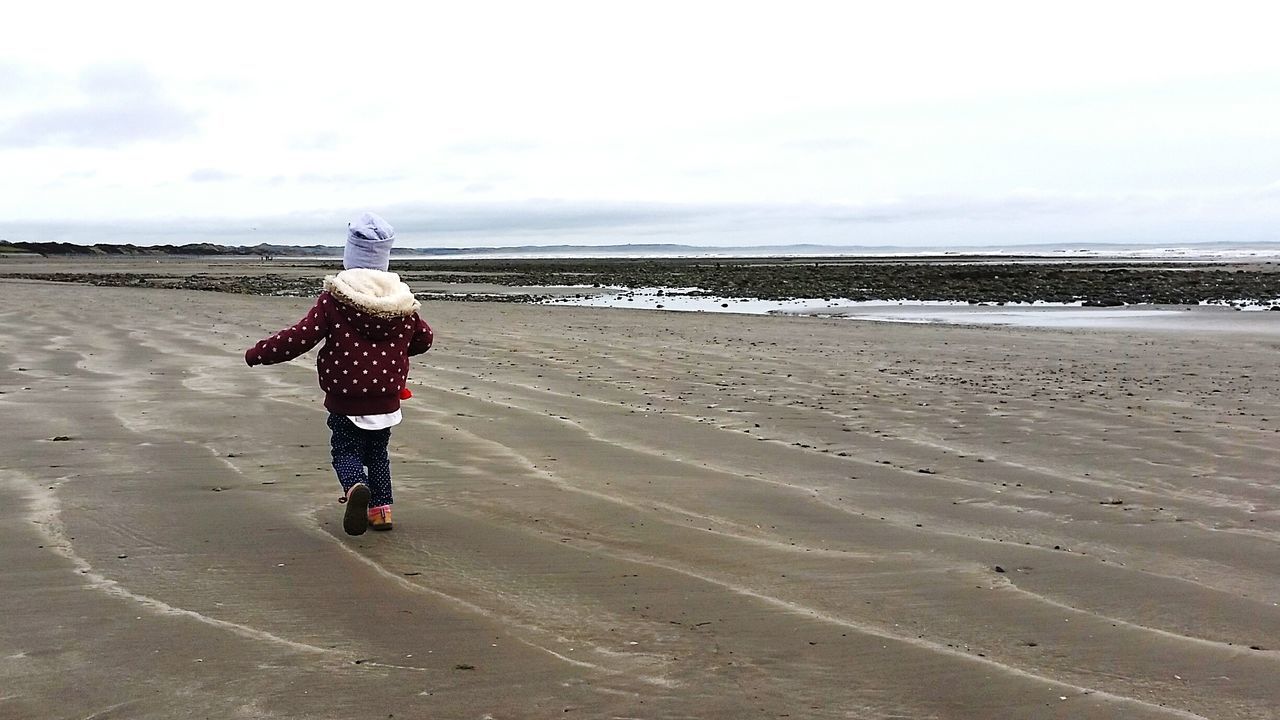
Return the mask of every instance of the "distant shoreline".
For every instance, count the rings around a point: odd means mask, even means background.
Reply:
[[[396,247],[391,254],[401,260],[428,259],[480,260],[485,259],[716,259],[744,260],[763,259],[854,259],[935,262],[995,259],[1006,261],[1086,260],[1095,259],[1174,261],[1238,260],[1280,261],[1280,243],[1227,243],[1209,242],[1177,246],[1138,244],[1018,245],[998,247],[916,248],[893,246],[846,246],[803,244],[759,246],[701,246],[676,244],[530,245],[491,247]],[[204,243],[149,245],[101,243],[88,245],[60,242],[13,242],[0,240],[0,259],[19,257],[67,258],[134,258],[167,257],[191,259],[227,258],[340,260],[343,248],[339,245],[284,245],[263,243],[251,246],[235,246]]]
[[[1088,258],[1077,260],[970,256],[963,258],[710,258],[478,259],[438,258],[425,263],[393,261],[392,268],[424,299],[538,302],[551,298],[594,295],[614,289],[665,289],[690,295],[731,299],[790,300],[800,298],[839,298],[852,302],[895,300],[983,303],[1081,303],[1089,306],[1226,304],[1269,308],[1280,304],[1280,263],[1267,261],[1111,260]],[[290,258],[266,262],[243,258],[122,257],[109,259],[78,257],[0,263],[0,277],[99,285],[202,290],[242,294],[302,296],[317,293],[323,276],[342,269],[338,259]]]

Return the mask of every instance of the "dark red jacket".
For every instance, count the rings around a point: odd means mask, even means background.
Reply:
[[[285,362],[301,355],[326,340],[316,359],[319,384],[326,394],[325,407],[331,412],[343,415],[389,414],[400,408],[400,392],[405,386],[409,369],[409,357],[426,352],[433,342],[433,330],[417,314],[418,303],[409,295],[411,308],[407,314],[394,314],[408,309],[405,302],[393,310],[364,303],[359,293],[344,293],[327,279],[326,288],[313,307],[300,322],[261,341],[246,351],[245,359],[249,366]]]

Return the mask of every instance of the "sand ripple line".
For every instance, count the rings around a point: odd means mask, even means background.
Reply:
[[[388,570],[377,562],[363,555],[333,535],[321,529],[317,516],[322,506],[316,506],[299,514],[309,521],[305,525],[314,532],[334,543],[359,561],[406,590],[432,596],[455,605],[468,612],[532,633],[542,633],[541,628],[518,621],[466,600],[413,582]],[[613,676],[626,676],[657,686],[671,687],[673,683],[665,678],[637,674],[633,671],[621,671],[569,657],[524,638],[516,638],[523,644],[546,653],[568,664]]]
[[[987,658],[975,656],[925,640],[899,636],[876,627],[860,623],[785,599],[769,595],[745,586],[705,574],[684,566],[641,554],[608,548],[598,543],[583,542],[579,545],[591,545],[601,554],[676,573],[720,587],[730,592],[768,604],[790,614],[843,627],[862,634],[918,648],[970,662],[982,664],[1013,676],[1093,696],[1123,705],[1130,705],[1180,718],[1196,720],[1210,720],[1203,716],[1184,710],[1162,706],[1134,698],[1082,686],[1043,676]]]
[[[126,707],[134,705],[136,701],[131,700],[122,702],[115,703],[81,718],[81,720],[94,720],[97,718],[103,718],[108,717],[116,711]],[[0,698],[1,701],[6,698]]]
[[[609,437],[588,428],[576,420],[551,413],[550,417],[564,425],[572,428],[587,439],[604,446],[629,451],[665,462],[683,463],[688,462],[661,449],[636,443],[624,437]],[[699,460],[698,469],[707,472],[718,473],[731,478],[741,478],[804,494],[820,504],[846,514],[855,514],[849,508],[818,498],[816,487],[774,480],[720,465],[713,460]],[[544,420],[548,418],[548,411],[520,404],[509,398],[501,405],[506,411],[517,410]],[[425,384],[435,390],[479,404],[499,404],[494,401],[459,393],[444,386]],[[934,480],[983,488],[987,487],[984,482],[951,476],[939,476]],[[833,462],[849,462],[882,470],[886,469],[877,461],[855,457],[838,457]],[[734,523],[679,508],[670,508],[679,513],[729,525]],[[604,402],[588,398],[564,397],[567,402]],[[664,413],[665,416],[691,421],[697,418],[676,413]],[[777,444],[789,451],[791,444],[788,440],[765,440]],[[896,472],[916,477],[914,473],[901,468],[892,468]],[[534,464],[521,454],[521,458],[531,470]],[[973,537],[959,532],[951,534],[963,538]],[[565,484],[567,489],[581,489]],[[617,501],[616,497],[604,496]],[[754,438],[757,442],[763,438]],[[562,482],[553,478],[553,482]]]
[[[578,486],[536,466],[533,460],[511,447],[462,430],[472,441],[486,445],[520,465],[525,472],[538,477],[560,489],[621,506],[681,528],[685,526],[662,517],[659,510],[680,516],[718,524],[730,530],[695,529],[735,540],[786,552],[812,553],[845,559],[865,556],[869,554],[815,548],[804,545],[793,546],[788,543],[754,535],[744,526],[724,518],[698,512],[665,502],[651,500],[633,501],[618,495]],[[1233,648],[1222,642],[1184,635],[1080,609],[1035,593],[1010,585],[1012,589],[1030,598],[1066,610],[1169,638],[1222,650]],[[813,488],[749,474],[744,475],[707,463],[701,470],[760,483],[798,494],[801,498],[842,514],[856,516],[855,510],[817,494]],[[538,410],[509,403],[508,408],[528,413],[535,418],[569,427],[591,441],[620,447],[626,450],[671,461],[671,457],[663,457],[654,449],[604,437],[573,420],[566,418],[549,419]],[[998,540],[971,536],[962,532],[944,530],[934,527],[931,533],[988,544],[997,544]],[[391,577],[420,591],[427,590],[388,573]],[[481,398],[462,396],[468,401],[484,404],[493,402]],[[460,395],[444,386],[433,386],[436,390],[456,396]],[[429,424],[447,430],[445,422],[425,420]],[[488,612],[476,606],[468,604],[468,610]],[[440,593],[441,597],[460,602],[457,598]],[[908,521],[897,522],[904,530]],[[365,562],[377,565],[360,555]],[[1047,548],[1033,548],[1049,552]]]
[[[89,562],[76,553],[60,519],[61,506],[54,491],[42,487],[24,476],[6,472],[3,476],[7,483],[21,491],[38,521],[39,530],[46,538],[46,546],[53,552],[71,562],[78,574],[86,579],[88,587],[99,590],[111,596],[137,603],[159,614],[189,618],[252,640],[268,642],[295,651],[328,656],[341,656],[337,651],[287,639],[257,628],[207,616],[195,611],[171,605],[161,600],[134,592],[96,571]]]
[[[1003,578],[997,581],[997,585],[1039,603],[1045,604],[1063,611],[1134,630],[1153,634],[1168,639],[1212,649],[1218,651],[1227,651],[1234,657],[1267,657],[1271,659],[1280,659],[1280,652],[1261,652],[1248,650],[1242,645],[1232,645],[1228,643],[1179,633],[1133,622],[1096,612],[1081,609],[1053,599],[1047,596],[1019,587],[1011,579]]]
[[[676,527],[686,527],[652,512],[660,509],[684,517],[702,520],[741,530],[737,532],[707,529],[703,530],[745,542],[763,545],[788,552],[806,553],[810,552],[845,558],[866,555],[803,545],[793,546],[789,543],[752,535],[748,528],[738,523],[668,503],[650,500],[632,501],[621,496],[578,486],[536,466],[533,460],[511,446],[453,427],[452,433],[464,432],[469,439],[509,458],[528,474],[541,478],[557,488],[628,508],[640,514],[653,516]],[[861,517],[856,510],[824,497],[813,487],[776,480],[749,473],[743,474],[707,461],[698,470],[767,485],[799,495],[804,500],[851,517]],[[664,462],[682,463],[680,459],[664,455],[659,450],[601,436],[573,420],[556,416],[552,421],[536,410],[510,404],[506,408],[525,412],[539,419],[568,425],[591,441],[648,456]],[[978,537],[958,531],[945,531],[935,527],[929,534],[950,536],[959,539],[998,545],[997,539]],[[915,519],[904,519],[895,523],[900,529],[909,530]],[[443,422],[426,421],[442,430],[448,429]],[[467,397],[473,401],[483,403],[491,401]]]
[[[818,555],[845,559],[871,556],[871,554],[844,550],[834,550],[771,539],[763,534],[754,534],[749,526],[719,516],[703,513],[667,502],[648,499],[641,501],[628,499],[619,494],[612,494],[576,485],[536,466],[532,459],[511,447],[454,427],[450,432],[463,434],[473,442],[482,445],[517,464],[526,475],[539,478],[560,490],[574,493],[623,507],[677,528],[688,527],[661,515],[660,510],[684,518],[712,523],[728,529],[694,528],[700,531],[788,553]],[[808,494],[815,491],[806,487],[775,481],[759,479],[765,482]],[[576,428],[593,441],[610,444],[573,421],[559,420]],[[623,449],[658,457],[657,451],[618,444]],[[853,512],[833,503],[821,502],[845,513]],[[426,422],[442,430],[447,429],[444,423],[428,421],[414,421]],[[709,467],[703,468],[733,477],[741,477],[730,472],[717,470]],[[681,462],[677,459],[659,457],[664,461]],[[409,456],[402,451],[396,456]]]

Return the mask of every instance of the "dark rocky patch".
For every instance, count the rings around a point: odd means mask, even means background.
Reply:
[[[439,260],[408,262],[396,268],[407,283],[484,283],[509,287],[585,285],[628,287],[699,287],[698,296],[776,300],[799,298],[846,298],[854,300],[951,300],[982,304],[1030,302],[1082,302],[1088,306],[1104,307],[1131,304],[1193,305],[1205,302],[1269,305],[1280,295],[1280,267],[1189,263],[1171,264],[1108,262],[1085,263],[916,261],[848,259],[804,260],[752,259],[730,260],[668,259],[496,259],[463,261]],[[311,296],[318,292],[324,274],[339,268],[334,262],[307,261],[316,270],[313,277],[293,277],[275,273],[238,276],[121,272],[65,273],[3,273],[5,277],[116,286],[172,288],[262,295]],[[518,302],[531,302],[545,298],[536,294],[422,294],[423,299]]]

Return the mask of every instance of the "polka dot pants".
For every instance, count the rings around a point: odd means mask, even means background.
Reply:
[[[365,482],[371,490],[370,507],[393,504],[390,466],[387,450],[391,429],[387,428],[380,430],[364,430],[355,426],[346,416],[331,413],[327,423],[332,432],[331,441],[332,464],[344,493],[357,483]]]

